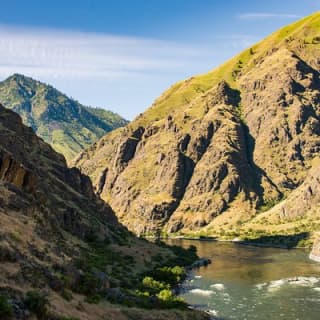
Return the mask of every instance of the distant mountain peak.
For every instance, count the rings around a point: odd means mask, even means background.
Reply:
[[[78,154],[78,153],[88,147],[106,133],[112,130],[127,124],[127,121],[118,115],[110,111],[99,108],[95,108],[87,107],[57,90],[52,86],[39,81],[24,75],[16,73],[0,83],[0,102],[6,107],[18,113],[22,118],[24,123],[32,128],[36,134],[52,145],[56,151],[61,152],[69,161]]]

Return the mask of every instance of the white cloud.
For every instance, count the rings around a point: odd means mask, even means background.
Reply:
[[[294,14],[274,13],[244,13],[238,15],[238,18],[244,20],[258,20],[277,19],[288,19],[301,18],[301,16],[299,15]]]
[[[170,71],[177,71],[185,65],[186,61],[203,53],[189,46],[172,42],[143,38],[139,38],[102,34],[52,30],[41,30],[18,27],[0,26],[0,76],[4,77],[16,72],[23,73],[37,77],[91,78],[95,77],[111,78],[127,76],[139,73]]]

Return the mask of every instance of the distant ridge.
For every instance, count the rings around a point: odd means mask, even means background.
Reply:
[[[62,93],[51,86],[20,74],[15,74],[0,83],[0,102],[7,108],[16,112],[22,117],[24,124],[33,128],[36,134],[42,138],[48,143],[57,151],[63,154],[69,160],[93,143],[106,133],[129,123],[124,119],[115,113],[103,109],[87,107],[83,105]]]

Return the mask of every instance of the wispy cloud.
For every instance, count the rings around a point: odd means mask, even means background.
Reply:
[[[197,43],[188,44],[149,38],[143,38],[94,33],[46,29],[28,28],[12,26],[0,25],[0,79],[15,73],[21,73],[41,79],[87,79],[98,78],[108,80],[135,77],[142,75],[166,73],[180,73],[186,70],[193,70],[193,66],[199,66],[207,61],[212,61],[214,57],[221,54],[221,50],[230,51],[240,50],[258,40],[250,35],[215,35],[215,45],[195,44]],[[208,69],[215,65],[208,65]]]
[[[183,67],[188,60],[202,53],[190,46],[173,42],[144,38],[139,38],[101,34],[65,31],[29,29],[4,26],[0,26],[0,76],[5,76],[14,72],[19,72],[41,77],[99,77],[110,78],[126,76],[137,73],[160,72],[168,70],[176,71]]]
[[[233,48],[240,51],[241,50],[245,48],[250,46],[256,42],[259,41],[259,37],[250,35],[242,34],[227,34],[223,35],[217,35],[213,37],[215,39],[219,41],[221,47],[223,43],[223,47]]]
[[[240,14],[237,16],[239,19],[246,20],[258,20],[277,19],[288,19],[301,18],[301,15],[282,13],[242,13],[244,14]]]
[[[116,106],[120,109],[113,109],[130,119],[152,102],[155,97],[174,82],[211,69],[253,43],[257,39],[248,35],[212,34],[204,40],[195,40],[187,43],[146,38],[72,31],[17,27],[0,25],[0,81],[15,73],[21,73],[51,84],[85,104],[99,106]]]

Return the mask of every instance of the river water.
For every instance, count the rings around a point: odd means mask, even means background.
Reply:
[[[192,306],[199,309],[205,310],[219,319],[256,320],[271,320],[275,319],[288,320],[320,320],[320,264],[309,260],[307,251],[296,249],[287,250],[283,249],[254,247],[231,243],[224,243],[212,241],[171,240],[170,243],[186,247],[192,244],[196,246],[199,256],[212,259],[212,264],[193,271],[189,278],[181,285],[181,296]]]

